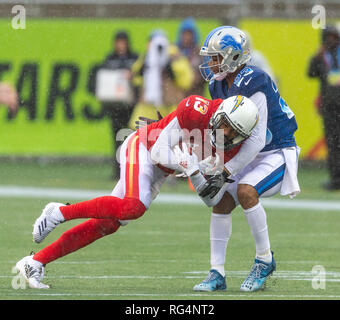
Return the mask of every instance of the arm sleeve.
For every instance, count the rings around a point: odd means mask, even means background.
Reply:
[[[172,170],[179,170],[179,167],[177,163],[177,159],[172,149],[172,148],[179,143],[182,134],[182,130],[178,122],[177,116],[164,128],[163,128],[155,143],[152,148],[151,153],[151,159],[155,162],[160,164],[163,166]]]
[[[260,91],[251,96],[250,98],[255,104],[259,110],[259,121],[252,133],[250,137],[244,141],[238,153],[229,161],[225,165],[226,169],[233,175],[237,174],[239,172],[247,165],[254,160],[258,153],[264,148],[266,139],[267,123],[268,112],[266,96]]]

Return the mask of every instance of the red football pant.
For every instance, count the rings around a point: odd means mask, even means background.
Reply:
[[[114,233],[120,226],[120,222],[116,219],[91,219],[74,227],[62,234],[60,238],[34,255],[33,259],[38,261],[44,264],[46,264],[66,255],[88,245],[89,244],[102,237]]]
[[[70,205],[60,207],[60,210],[65,219],[65,220],[69,220],[81,218],[111,219],[128,220],[136,219],[143,215],[146,209],[142,202],[139,199],[126,197],[122,199],[112,196],[105,196]]]
[[[64,233],[59,239],[37,253],[32,257],[36,260],[46,264],[77,250],[87,245],[104,236],[114,233],[119,228],[120,224],[118,220],[129,220],[136,219],[143,215],[146,209],[140,200],[132,198],[125,198],[121,199],[113,196],[105,196],[74,204],[60,207],[61,212],[66,220],[81,218],[94,218],[72,228]]]
[[[85,218],[91,219],[71,229],[63,234],[59,239],[33,256],[34,259],[44,264],[48,263],[77,250],[85,246],[106,235],[114,233],[119,228],[120,224],[118,220],[131,220],[136,219],[142,216],[147,209],[141,200],[139,175],[140,171],[140,149],[139,136],[135,134],[124,142],[121,153],[122,153],[123,173],[120,180],[125,184],[125,196],[123,199],[113,196],[105,196],[74,204],[60,207],[60,210],[66,221],[74,219]],[[145,151],[142,156],[147,157]]]

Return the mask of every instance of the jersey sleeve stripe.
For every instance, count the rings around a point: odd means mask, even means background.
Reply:
[[[136,133],[136,135],[131,137],[126,150],[126,156],[128,160],[126,164],[126,189],[125,187],[126,193],[126,197],[139,198],[139,137]]]

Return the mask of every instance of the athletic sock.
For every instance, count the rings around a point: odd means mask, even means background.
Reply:
[[[249,209],[244,209],[245,216],[247,220],[251,230],[253,236],[255,241],[256,251],[256,258],[263,261],[268,263],[272,261],[272,255],[270,250],[270,246],[268,230],[266,219],[266,213],[261,203],[260,202],[253,207]]]
[[[220,214],[212,213],[211,217],[210,226],[210,234],[211,256],[211,269],[217,270],[224,278],[225,274],[225,269],[224,269],[226,253],[227,244],[232,232],[232,219],[231,214]]]
[[[267,263],[271,263],[272,261],[272,254],[270,250],[267,251],[267,252],[261,255],[257,254],[256,256],[256,260],[257,259],[261,261],[263,261]]]
[[[74,227],[62,234],[60,238],[34,255],[33,259],[42,263],[42,264],[46,264],[66,255],[88,245],[98,239],[106,235],[114,233],[119,228],[120,224],[117,219],[91,219]]]
[[[74,204],[60,207],[60,210],[65,220],[68,220],[82,218],[110,219],[115,218],[121,220],[129,220],[136,219],[143,215],[146,209],[142,202],[138,199],[132,198],[125,198],[121,199],[113,196],[103,196],[87,201],[81,202]]]

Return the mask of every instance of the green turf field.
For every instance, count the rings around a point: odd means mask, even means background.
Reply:
[[[122,228],[115,234],[99,240],[88,247],[54,262],[47,266],[46,283],[52,286],[50,290],[12,289],[13,274],[11,270],[15,263],[32,250],[37,251],[57,238],[75,222],[62,224],[40,245],[34,244],[31,239],[32,225],[46,203],[53,200],[68,201],[73,199],[38,198],[1,196],[0,253],[1,260],[0,273],[0,299],[129,299],[159,300],[176,299],[180,300],[227,299],[340,299],[340,270],[339,241],[340,210],[316,210],[277,208],[268,208],[267,215],[272,248],[277,262],[277,271],[268,282],[265,290],[249,294],[240,292],[239,287],[250,269],[255,252],[249,228],[241,210],[236,210],[233,217],[233,234],[229,242],[226,267],[228,291],[221,293],[195,293],[191,288],[205,277],[209,268],[209,230],[210,210],[202,205],[155,202],[142,218]],[[110,179],[112,168],[108,165],[22,164],[2,163],[0,167],[1,177],[0,187],[15,186],[49,188],[67,188],[86,190],[106,190],[110,192],[114,184]],[[327,178],[326,169],[301,169],[299,175],[302,192],[296,200],[319,200],[323,203],[340,203],[340,192],[325,193],[318,185]],[[317,265],[323,265],[325,272],[325,289],[313,289],[312,284],[313,277],[312,268]],[[184,181],[174,185],[166,184],[161,193],[179,193],[194,196]]]

